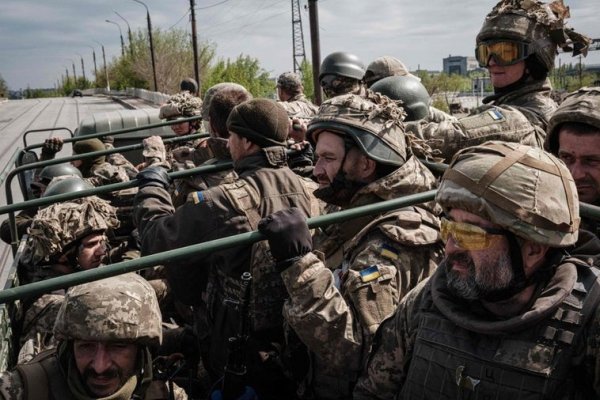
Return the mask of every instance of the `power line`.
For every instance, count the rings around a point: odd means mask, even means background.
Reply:
[[[188,8],[184,15],[176,22],[171,26],[167,29],[170,30],[177,25],[190,13],[191,9],[189,8]]]
[[[212,8],[225,3],[231,0],[224,0],[220,2],[209,6],[203,7],[195,7],[196,10],[202,10]]]

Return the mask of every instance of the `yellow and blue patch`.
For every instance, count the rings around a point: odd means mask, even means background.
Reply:
[[[397,253],[396,249],[391,246],[385,244],[381,246],[380,251],[380,256],[388,259],[394,261],[398,260],[399,256],[398,251]]]
[[[362,281],[364,283],[372,281],[378,279],[381,275],[377,265],[373,265],[360,271],[361,282]]]
[[[194,204],[198,204],[202,202],[204,202],[205,199],[202,191],[198,191],[191,194],[194,202]]]
[[[491,116],[494,121],[502,120],[504,117],[503,115],[498,109],[494,108],[495,109],[488,110],[488,114]]]

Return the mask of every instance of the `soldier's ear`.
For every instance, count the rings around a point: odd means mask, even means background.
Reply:
[[[540,267],[544,263],[546,255],[549,249],[549,246],[541,244],[526,240],[522,243],[521,250],[523,261],[523,265],[526,275],[528,276]]]

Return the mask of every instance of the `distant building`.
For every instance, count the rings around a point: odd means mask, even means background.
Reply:
[[[466,75],[470,71],[478,69],[479,67],[478,63],[475,57],[453,56],[449,55],[448,57],[443,59],[443,69],[444,73],[449,74],[453,74]]]

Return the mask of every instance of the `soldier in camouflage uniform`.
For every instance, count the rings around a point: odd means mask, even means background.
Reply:
[[[516,143],[493,141],[458,152],[442,178],[436,199],[443,208],[448,219],[442,219],[441,232],[445,245],[445,259],[431,277],[409,293],[401,302],[395,315],[382,323],[377,333],[366,371],[355,388],[353,399],[590,399],[600,397],[599,343],[600,321],[600,283],[597,269],[579,259],[572,257],[563,249],[576,243],[580,223],[576,187],[567,167],[555,157],[540,149]]]
[[[18,365],[14,371],[1,374],[0,379],[0,398],[7,400],[39,400],[54,399],[69,400],[102,399],[125,400],[133,399],[164,400],[171,399],[184,400],[188,397],[178,387],[170,398],[165,382],[153,380],[152,350],[160,345],[162,339],[161,314],[153,290],[144,279],[132,273],[114,277],[73,287],[67,293],[59,309],[53,332],[60,343],[56,349],[42,353],[29,363]]]
[[[295,119],[307,122],[318,112],[318,107],[307,99],[303,92],[304,88],[299,75],[291,72],[284,72],[277,79],[277,91],[280,105],[286,110],[291,121]],[[291,123],[290,128],[290,136],[293,136],[294,131]],[[305,138],[293,138],[297,141],[301,141]]]
[[[495,93],[483,100],[484,105],[473,111],[471,115],[457,120],[453,117],[445,120],[415,122],[407,124],[407,130],[428,141],[432,147],[440,150],[442,156],[448,161],[459,149],[483,143],[488,140],[499,140],[522,143],[542,148],[548,121],[557,106],[550,96],[551,86],[547,76],[553,66],[558,47],[573,51],[574,55],[586,52],[590,40],[565,26],[565,19],[569,16],[567,7],[559,0],[546,4],[538,0],[501,0],[487,16],[477,38],[476,55],[480,66],[488,69]],[[567,43],[568,38],[572,42],[573,49]]]
[[[253,99],[236,106],[228,117],[227,126],[230,133],[228,145],[239,180],[192,193],[185,204],[175,210],[166,189],[169,184],[165,169],[149,168],[139,173],[140,189],[136,199],[135,218],[141,234],[143,254],[151,254],[257,229],[260,218],[281,209],[298,206],[308,216],[318,211],[318,205],[300,178],[286,167],[285,141],[288,131],[288,116],[273,100]],[[212,374],[221,378],[226,363],[228,338],[233,336],[241,319],[247,317],[234,305],[244,299],[240,276],[245,271],[253,275],[250,303],[250,339],[246,350],[248,373],[247,384],[255,388],[261,399],[293,398],[293,383],[285,378],[279,364],[279,351],[283,338],[281,311],[285,295],[285,289],[264,241],[204,255],[198,255],[167,265],[167,274],[174,294],[186,304],[199,305],[203,301],[208,302],[208,312],[211,325],[211,342],[208,362]],[[209,278],[206,300],[199,298]]]
[[[72,161],[72,164],[79,169],[85,179],[90,182],[94,187],[115,183],[125,182],[129,181],[129,176],[127,172],[124,168],[113,165],[106,161],[106,156],[102,155],[93,158],[88,158]],[[96,138],[77,141],[73,146],[73,156],[106,150],[104,143]]]
[[[325,94],[329,98],[347,93],[362,95],[366,95],[366,87],[362,80],[365,73],[364,63],[355,55],[347,52],[334,52],[325,57],[321,63],[319,77],[319,82]]]
[[[285,320],[312,353],[311,362],[303,395],[307,398],[332,399],[348,399],[369,352],[373,335],[381,322],[394,312],[399,301],[406,293],[434,271],[442,253],[437,213],[441,211],[432,203],[401,209],[376,216],[362,217],[328,227],[328,236],[323,233],[315,237],[313,247],[305,219],[295,210],[280,211],[262,221],[259,229],[266,234],[289,295],[284,307]],[[375,95],[369,96],[373,102],[356,95],[341,95],[325,101],[307,129],[315,141],[318,160],[314,172],[320,187],[314,194],[328,204],[347,209],[433,189],[437,186],[435,177],[412,155],[404,134],[402,109],[388,98]],[[291,360],[296,368],[300,362]]]
[[[420,80],[419,78],[409,72],[408,68],[397,58],[390,56],[384,56],[376,59],[367,66],[363,79],[363,81],[368,88],[381,79],[392,76],[411,76]]]
[[[550,120],[548,128],[548,134],[545,146],[547,150],[558,156],[566,164],[574,178],[580,201],[595,205],[600,207],[600,86],[590,88],[583,88],[569,95],[559,107]],[[582,228],[589,230],[600,237],[600,225],[598,221],[583,219]]]
[[[19,274],[23,283],[35,282],[83,270],[99,267],[105,260],[108,254],[106,232],[119,226],[114,208],[105,201],[95,196],[54,204],[40,210],[33,219],[20,265],[26,269]],[[64,291],[60,290],[26,302],[26,309],[20,341],[19,363],[26,362],[42,351],[56,346],[52,330],[57,313],[64,296]]]

